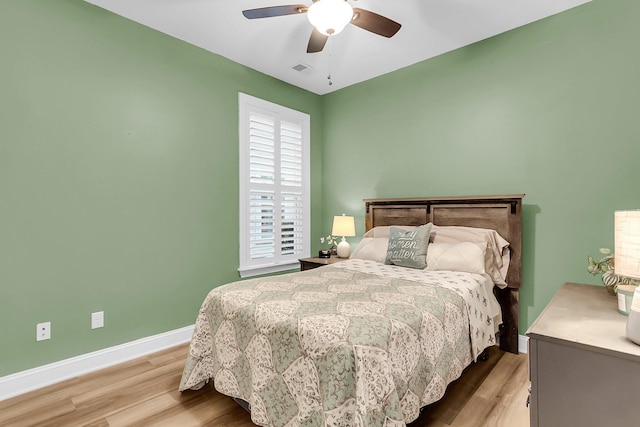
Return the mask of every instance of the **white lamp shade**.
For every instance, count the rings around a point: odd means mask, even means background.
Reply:
[[[344,28],[353,18],[353,9],[345,0],[318,0],[311,5],[307,12],[307,16],[311,24],[320,32],[325,35],[334,35],[340,33]]]
[[[631,278],[640,278],[640,210],[635,210],[631,211],[615,211],[615,239],[614,262],[614,271],[616,275]]]
[[[355,224],[353,216],[347,216],[344,215],[340,216],[334,216],[332,231],[332,235],[345,237],[351,236],[355,236]]]

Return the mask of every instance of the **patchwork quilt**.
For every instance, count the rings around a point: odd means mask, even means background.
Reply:
[[[420,408],[441,399],[449,383],[460,376],[464,368],[488,346],[495,344],[493,318],[490,312],[486,276],[461,272],[416,270],[363,260],[349,260],[302,272],[235,282],[213,289],[203,303],[198,315],[179,391],[200,387],[211,378],[220,393],[247,401],[250,405],[252,422],[260,426],[288,427],[299,426],[402,426],[418,418]]]

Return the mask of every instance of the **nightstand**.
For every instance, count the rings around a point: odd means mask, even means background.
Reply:
[[[301,272],[302,271],[308,270],[323,266],[329,265],[346,260],[347,258],[341,258],[333,256],[329,258],[310,257],[308,258],[299,259]]]
[[[556,294],[527,332],[529,338],[529,356],[531,387],[530,427],[581,426],[599,426],[608,425],[625,426],[638,425],[637,397],[640,393],[640,348],[625,337],[626,317],[617,312],[617,300],[602,287],[571,283],[565,283]]]

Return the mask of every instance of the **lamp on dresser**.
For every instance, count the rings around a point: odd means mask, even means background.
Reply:
[[[355,236],[355,224],[353,216],[347,216],[343,214],[342,216],[334,216],[332,231],[332,235],[337,236],[341,236],[342,238],[341,242],[337,246],[337,255],[341,258],[348,258],[350,255],[350,244],[344,239],[347,237]]]
[[[629,211],[615,211],[615,248],[614,271],[616,275],[633,279],[640,279],[640,210],[633,210]],[[626,334],[629,339],[635,343],[640,345],[640,286],[636,286],[627,323]]]

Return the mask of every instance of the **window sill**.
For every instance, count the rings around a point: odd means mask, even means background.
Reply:
[[[298,270],[300,265],[298,260],[292,260],[279,264],[275,264],[253,267],[239,268],[238,271],[241,278],[253,277],[256,276],[277,273],[292,270]]]

